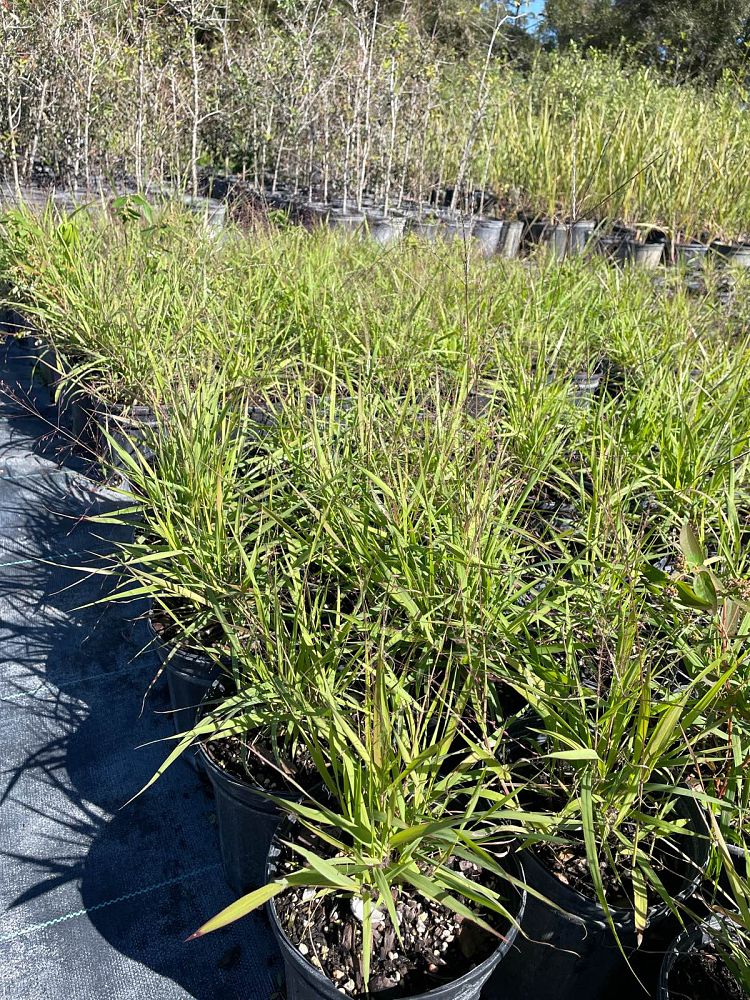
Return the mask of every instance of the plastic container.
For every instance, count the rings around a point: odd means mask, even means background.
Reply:
[[[306,961],[281,928],[273,899],[268,906],[272,930],[280,948],[285,967],[287,1000],[341,1000],[342,994],[330,979]],[[498,947],[487,959],[453,982],[426,992],[412,995],[408,1000],[478,1000],[485,995],[482,991],[493,973],[501,982],[504,977],[503,962],[514,943],[518,933],[516,925],[511,925]],[[268,871],[268,880],[273,880],[278,849],[274,843],[269,854]],[[520,896],[516,919],[517,924],[523,923],[526,895],[524,891]],[[523,881],[523,870],[517,861],[513,875]],[[286,824],[283,829],[286,835]]]
[[[497,252],[500,257],[504,259],[513,259],[517,257],[519,253],[523,234],[524,224],[522,221],[512,221],[506,220],[503,224],[503,228],[500,234],[498,242]]]
[[[397,243],[403,238],[406,220],[403,216],[387,216],[375,214],[366,216],[367,235],[377,244],[383,246],[389,246]]]
[[[733,244],[714,243],[710,248],[728,264],[739,267],[750,268],[750,244],[743,243]]]
[[[657,1000],[684,1000],[684,994],[670,991],[669,983],[670,975],[676,964],[682,959],[710,944],[711,940],[711,928],[721,928],[721,920],[720,916],[712,916],[704,923],[686,927],[674,940],[664,957],[660,970],[657,995]],[[732,932],[732,926],[727,919],[724,924],[724,931]]]
[[[268,857],[272,842],[282,815],[275,803],[256,787],[231,775],[212,760],[202,745],[197,753],[199,761],[210,781],[214,794],[224,875],[229,887],[239,896],[265,884]],[[293,800],[296,795],[275,793],[278,797]]]
[[[345,211],[342,209],[333,209],[327,216],[327,223],[329,227],[335,231],[351,234],[359,232],[366,225],[366,218],[364,214],[353,211]]]
[[[426,242],[433,243],[437,240],[441,227],[441,222],[435,218],[422,218],[416,217],[409,220],[408,225],[408,231],[418,238]]]
[[[676,243],[674,246],[674,264],[690,267],[695,267],[700,266],[705,262],[709,249],[708,245],[695,241],[683,243]]]
[[[503,983],[491,981],[484,996],[488,1000],[597,1000],[609,995],[606,987],[620,976],[632,976],[612,934],[603,911],[597,902],[568,887],[553,875],[531,854],[525,854],[523,860],[527,884],[561,909],[557,911],[529,894],[522,936],[518,938],[517,947],[508,957],[503,969]],[[702,878],[709,852],[706,822],[701,809],[693,799],[681,796],[675,808],[694,830],[707,836],[686,837],[681,844],[689,861],[685,862],[681,887],[674,897],[675,901],[683,900],[692,894]],[[632,911],[612,909],[611,913],[625,953],[632,952],[638,947]],[[669,911],[665,903],[660,903],[649,911],[648,922],[650,927],[663,919]]]
[[[167,678],[173,722],[176,733],[187,732],[194,726],[199,708],[214,680],[221,672],[220,668],[204,653],[187,649],[162,641],[149,621],[148,625],[155,648],[163,665]]]
[[[134,458],[140,457],[150,462],[155,458],[156,454],[159,423],[156,415],[150,407],[139,405],[128,407],[112,405],[108,406],[98,405],[93,415],[95,426],[95,437],[94,446],[110,467],[127,474],[128,468],[121,451]]]
[[[502,220],[484,219],[477,219],[474,223],[472,234],[481,255],[487,258],[493,257],[498,251],[501,236],[506,225]]]
[[[442,225],[438,231],[438,235],[447,243],[452,243],[458,239],[465,243],[471,238],[473,228],[473,224],[472,220],[459,217],[447,217],[443,219]]]
[[[664,242],[643,243],[630,239],[624,239],[621,243],[618,256],[621,261],[645,270],[652,270],[657,268],[661,263],[665,247]]]

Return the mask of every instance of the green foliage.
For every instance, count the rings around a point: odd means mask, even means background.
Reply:
[[[301,793],[289,835],[292,868],[203,927],[218,927],[294,885],[361,898],[366,923],[411,889],[482,921],[492,912],[512,916],[511,898],[493,881],[467,884],[453,862],[467,859],[501,879],[506,850],[574,850],[587,859],[593,893],[607,912],[630,906],[642,931],[655,904],[674,904],[654,860],[703,836],[688,826],[680,805],[689,798],[710,813],[714,875],[729,845],[746,843],[750,744],[746,642],[750,444],[747,275],[736,275],[733,302],[719,308],[719,276],[707,270],[705,295],[690,295],[677,275],[661,290],[645,272],[615,270],[600,260],[483,261],[461,246],[424,246],[410,240],[386,252],[363,241],[281,227],[247,236],[230,228],[220,242],[170,207],[148,214],[137,200],[118,204],[113,218],[10,215],[4,222],[0,251],[8,302],[30,314],[64,359],[64,381],[106,400],[147,402],[158,416],[158,459],[120,454],[132,486],[119,519],[137,528],[104,572],[118,575],[118,597],[147,595],[173,625],[172,639],[203,649],[224,666],[226,686],[191,732],[173,738],[160,774],[192,743],[233,740],[246,756],[249,779],[258,744],[286,782]],[[603,375],[598,393],[575,393],[573,376],[596,369]],[[311,762],[320,793],[301,779],[300,761]]]

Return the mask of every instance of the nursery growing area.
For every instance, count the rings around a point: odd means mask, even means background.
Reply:
[[[171,893],[184,872],[195,890],[172,922],[150,928],[186,970],[201,962],[201,990],[186,980],[187,995],[234,996],[218,971],[194,955],[227,935],[278,961],[276,983],[247,982],[239,997],[355,997],[745,997],[750,982],[747,817],[750,738],[747,698],[749,449],[747,272],[717,261],[650,272],[588,252],[562,260],[542,245],[521,261],[487,256],[465,240],[427,242],[412,233],[388,248],[339,230],[300,228],[272,211],[248,231],[230,226],[218,233],[173,205],[154,210],[139,198],[120,200],[106,213],[6,213],[0,248],[8,336],[52,404],[42,412],[58,463],[93,482],[99,499],[82,517],[89,543],[65,560],[64,590],[71,615],[125,615],[140,631],[127,675],[139,705],[125,723],[111,716],[127,761],[115,795],[119,831],[136,830],[143,854],[155,837],[172,865],[147,899]],[[192,835],[164,843],[157,818],[177,830],[188,815]],[[135,903],[130,920],[148,924],[148,906]],[[195,788],[180,806],[173,790],[183,781]],[[123,663],[116,629],[109,638],[113,662]],[[47,552],[38,562],[59,572],[60,557]]]

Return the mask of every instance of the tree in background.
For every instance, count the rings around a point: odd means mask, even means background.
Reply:
[[[542,31],[548,45],[564,48],[573,43],[580,46],[609,49],[625,44],[644,62],[666,69],[678,79],[698,75],[717,80],[725,69],[737,70],[746,64],[750,39],[750,0],[547,0]]]

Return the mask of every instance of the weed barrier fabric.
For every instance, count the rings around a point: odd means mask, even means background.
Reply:
[[[81,520],[119,502],[87,473],[86,463],[52,430],[53,408],[46,390],[32,384],[30,364],[14,341],[0,342],[0,717],[0,996],[4,1000],[184,1000],[271,1000],[282,983],[282,963],[263,915],[254,915],[221,932],[187,945],[184,937],[233,899],[223,880],[213,804],[194,769],[179,761],[148,793],[122,808],[162,761],[166,744],[135,747],[168,737],[172,731],[163,679],[142,708],[144,691],[157,669],[157,654],[149,648],[142,606],[115,604],[85,607],[102,594],[103,579],[77,570],[112,547],[105,528]]]

